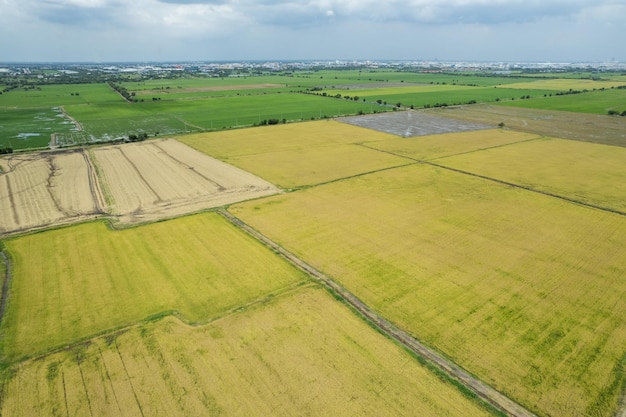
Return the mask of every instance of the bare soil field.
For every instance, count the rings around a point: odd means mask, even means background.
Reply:
[[[3,159],[4,169],[0,176],[0,234],[23,231],[30,229],[65,223],[69,221],[80,221],[102,213],[103,199],[90,162],[83,150],[14,155]]]
[[[110,216],[124,223],[135,223],[162,219],[280,192],[275,186],[247,172],[212,158],[172,139],[110,146],[91,150],[74,150],[12,155],[1,159],[0,186],[0,235],[23,232],[33,229],[78,222],[104,215]]]
[[[339,118],[337,121],[374,130],[393,134],[404,137],[422,136],[436,134],[479,130],[492,128],[489,124],[461,119],[458,120],[445,118],[421,111],[403,111],[389,113]]]
[[[133,223],[151,221],[254,198],[279,193],[275,186],[247,172],[212,158],[174,140],[159,140],[130,145],[118,145],[99,148],[92,152],[101,173],[101,180],[110,200],[111,212],[123,223]]]
[[[432,110],[432,114],[449,117],[454,119],[486,124],[496,126],[502,122],[506,128],[553,137],[618,146],[626,146],[626,118],[550,110],[544,110],[488,105],[471,105]]]

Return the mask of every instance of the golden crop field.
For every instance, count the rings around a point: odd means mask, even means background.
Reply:
[[[467,153],[506,145],[519,142],[524,142],[539,139],[538,135],[499,129],[489,129],[466,132],[449,133],[408,138],[400,138],[396,137],[376,142],[367,143],[368,147],[373,148],[419,160],[429,160],[447,156]]]
[[[626,212],[626,170],[626,148],[551,138],[545,138],[539,141],[519,143],[508,146],[485,150],[480,152],[440,159],[435,162],[443,165],[517,184],[527,187],[555,194],[579,201],[624,212]]]
[[[191,327],[172,317],[93,340],[89,343],[18,365],[6,379],[0,411],[2,415],[23,417],[93,415],[106,416],[293,416],[300,415],[323,416],[456,416],[473,417],[489,415],[485,410],[423,367],[405,351],[370,327],[318,286],[306,286],[199,327]]]
[[[490,384],[540,415],[570,417],[611,414],[616,409],[626,375],[626,279],[626,217],[583,207],[562,200],[430,166],[412,165],[230,207],[231,212],[346,286],[364,302]]]
[[[215,213],[206,213],[119,231],[110,230],[102,221],[8,239],[4,242],[13,260],[13,271],[8,305],[0,327],[2,334],[2,352],[5,360],[13,360],[38,353],[155,315],[175,310],[191,322],[200,322],[305,280],[306,276]]]
[[[591,90],[604,88],[608,89],[619,86],[626,85],[626,82],[617,81],[613,80],[609,81],[597,81],[586,79],[546,79],[534,81],[508,84],[500,86],[500,88],[525,89],[556,90],[567,90],[571,89],[576,90]]]
[[[393,135],[378,132],[333,121],[328,120],[231,131],[210,133],[181,137],[180,141],[199,150],[257,175],[284,188],[312,185],[373,171],[407,164],[406,159],[360,147],[356,143],[390,139]]]

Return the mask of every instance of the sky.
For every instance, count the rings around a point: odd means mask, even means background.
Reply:
[[[416,60],[536,62],[626,62],[626,0],[214,0],[0,0],[0,62],[105,62],[289,60]]]

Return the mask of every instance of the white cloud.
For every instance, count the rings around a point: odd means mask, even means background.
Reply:
[[[564,50],[583,59],[604,54],[626,60],[626,51],[617,49],[600,40],[621,37],[620,30],[626,17],[626,4],[621,0],[0,0],[0,61],[47,55],[78,58],[96,53],[104,59],[115,60],[116,54],[144,59],[188,56],[195,59],[228,59],[263,54],[268,58],[303,58],[345,57],[414,59],[434,57],[483,59],[500,55],[525,57],[530,60],[541,50],[555,56]],[[594,45],[584,39],[595,39]]]

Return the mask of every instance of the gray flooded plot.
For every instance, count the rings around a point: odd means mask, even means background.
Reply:
[[[422,111],[397,111],[399,112],[384,113],[340,118],[336,119],[337,121],[353,125],[393,134],[404,137],[422,136],[436,134],[489,129],[493,128],[493,126],[483,124],[437,116],[426,113]]]

